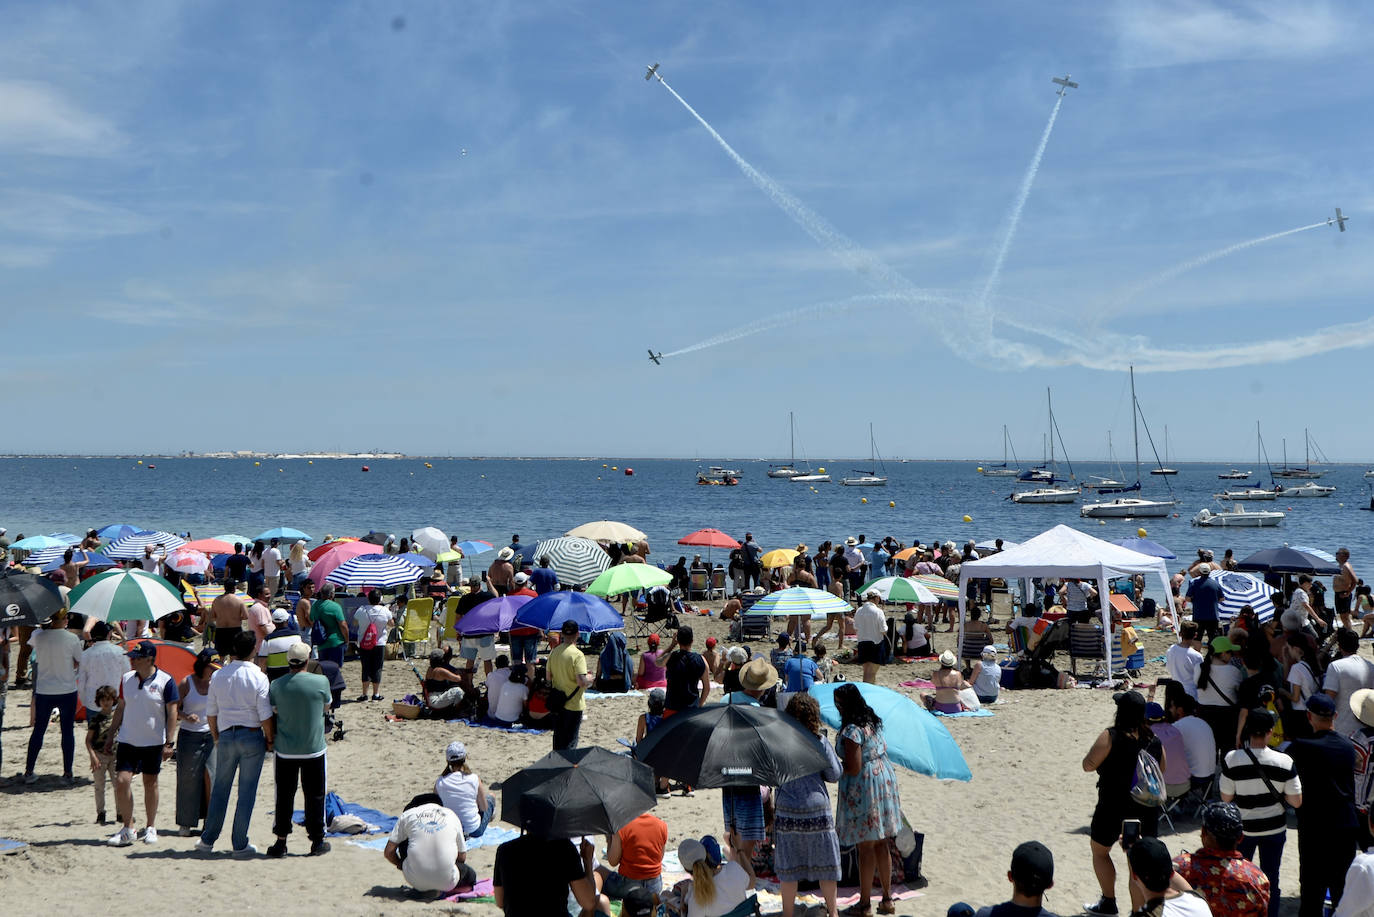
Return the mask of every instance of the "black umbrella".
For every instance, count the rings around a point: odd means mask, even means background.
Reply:
[[[359,541],[380,546],[384,546],[390,537],[388,534],[373,531],[362,537]]]
[[[13,573],[0,576],[0,628],[19,625],[37,626],[64,607],[60,591],[55,583],[45,577],[27,573]]]
[[[1236,569],[1240,571],[1307,574],[1315,576],[1329,576],[1339,572],[1339,566],[1312,555],[1285,546],[1256,552],[1238,563]]]
[[[501,819],[537,835],[548,838],[568,838],[586,835],[611,835],[656,804],[653,772],[649,767],[627,756],[613,753],[599,747],[583,747],[555,751],[506,779],[501,786],[502,796]]]
[[[662,722],[634,750],[635,757],[652,766],[657,777],[672,778],[702,789],[730,786],[776,786],[825,769],[830,763],[818,738],[794,719],[776,710],[755,705],[716,704],[681,712]]]

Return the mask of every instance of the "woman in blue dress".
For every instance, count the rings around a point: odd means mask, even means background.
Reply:
[[[891,897],[891,860],[887,844],[901,829],[900,797],[896,776],[888,757],[881,718],[868,705],[857,687],[852,684],[843,684],[834,691],[834,702],[841,719],[841,731],[836,745],[844,770],[838,782],[839,801],[836,822],[837,839],[844,846],[857,846],[859,874],[859,901],[847,913],[862,915],[869,913],[872,883],[876,871],[882,894],[878,914],[895,914],[895,906]]]

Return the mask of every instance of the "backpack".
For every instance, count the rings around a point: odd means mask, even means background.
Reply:
[[[1163,774],[1158,761],[1147,751],[1141,749],[1138,753],[1130,793],[1132,800],[1143,806],[1152,807],[1162,807],[1166,801],[1167,795]]]
[[[375,621],[370,621],[359,641],[358,645],[360,650],[371,650],[377,646],[379,637],[379,630]]]

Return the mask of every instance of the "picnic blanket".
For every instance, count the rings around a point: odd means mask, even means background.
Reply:
[[[935,689],[936,686],[931,681],[920,679],[899,682],[899,686],[926,689]]]
[[[354,803],[340,802],[343,814],[356,816],[369,824],[374,825],[378,828],[378,832],[371,833],[390,833],[395,826],[398,818]],[[304,824],[304,810],[294,810],[292,817],[293,823],[300,825]],[[352,835],[326,830],[327,836],[339,837]]]
[[[456,891],[452,894],[441,899],[452,902],[482,899],[491,899],[494,888],[492,879],[481,879],[470,889]]]
[[[953,718],[962,717],[990,717],[995,714],[990,710],[985,709],[981,709],[976,711],[963,711],[956,713],[947,713],[936,710],[932,711],[936,716]]]
[[[457,723],[468,727],[493,730],[507,733],[541,735],[545,734],[548,730],[534,729],[519,726],[503,727],[492,725],[469,719],[460,718],[446,721],[451,724]]]

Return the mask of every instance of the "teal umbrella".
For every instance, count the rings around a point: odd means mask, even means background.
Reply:
[[[972,775],[964,756],[945,726],[938,718],[905,695],[890,689],[867,683],[851,683],[858,689],[867,703],[883,721],[883,731],[889,757],[892,761],[917,773],[942,779],[971,781]],[[834,692],[841,685],[834,683],[824,684],[816,683],[808,691],[820,705],[821,718],[833,728],[840,729],[840,718],[834,702]]]
[[[859,589],[859,595],[865,595],[871,590],[877,590],[883,602],[921,604],[935,604],[939,602],[939,598],[923,584],[906,577],[888,576],[869,581]]]

